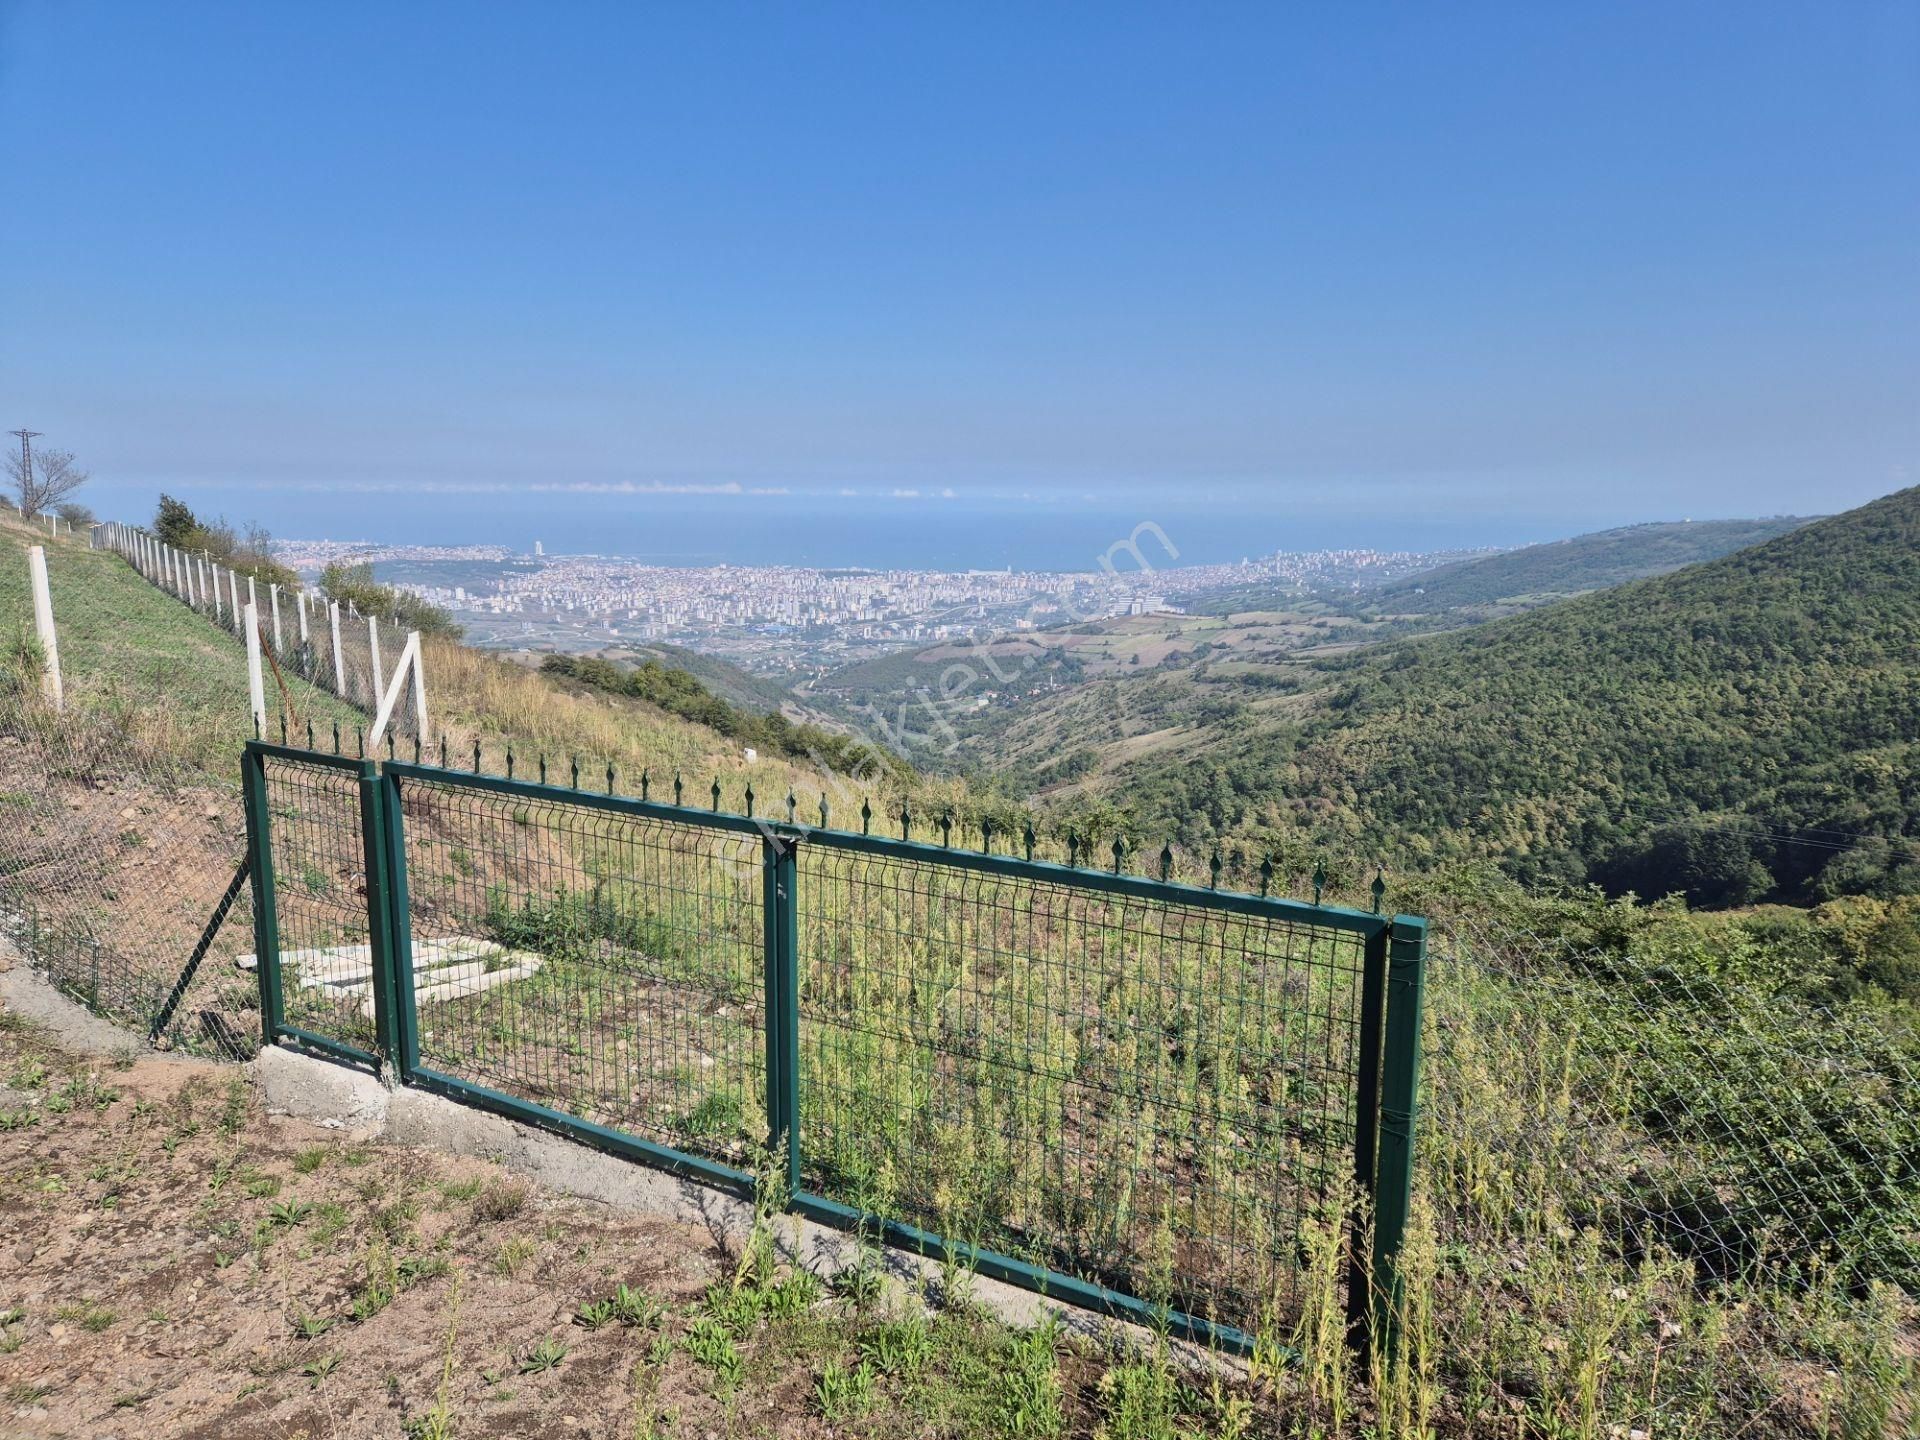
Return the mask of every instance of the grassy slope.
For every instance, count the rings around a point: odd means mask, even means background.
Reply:
[[[236,639],[153,586],[118,557],[64,537],[47,548],[68,701],[91,713],[109,709],[150,754],[171,756],[220,779],[230,778],[238,748],[251,733],[244,651]],[[729,808],[737,808],[749,777],[761,797],[783,796],[789,786],[816,802],[824,780],[807,767],[764,758],[749,767],[739,747],[725,737],[644,704],[565,686],[490,654],[430,640],[425,662],[435,750],[443,736],[455,763],[470,764],[473,740],[482,740],[488,769],[501,769],[506,747],[513,746],[519,774],[532,773],[544,753],[559,775],[578,756],[584,780],[603,786],[609,762],[622,788],[635,788],[643,768],[668,779],[679,769],[700,797],[714,778],[722,780]],[[0,633],[10,639],[33,628],[25,548],[44,539],[11,517],[0,523]],[[346,734],[368,723],[365,713],[287,673],[294,714],[326,736],[337,718]],[[269,710],[278,710],[269,675]]]
[[[129,719],[154,743],[220,778],[233,778],[239,746],[252,734],[245,653],[236,639],[150,584],[115,554],[88,550],[84,536],[51,542],[9,514],[0,524],[0,632],[9,643],[33,627],[26,550],[31,544],[45,544],[66,697],[84,712],[113,709]],[[298,714],[326,727],[337,717],[348,727],[365,721],[359,711],[289,675],[285,679]]]
[[[1371,606],[1395,613],[1426,614],[1524,599],[1544,599],[1603,589],[1666,573],[1763,542],[1808,523],[1798,517],[1772,517],[1767,519],[1652,523],[1602,531],[1446,566],[1389,584],[1363,599]]]

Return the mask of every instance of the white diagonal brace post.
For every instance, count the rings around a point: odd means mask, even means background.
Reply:
[[[426,745],[428,734],[428,715],[424,676],[423,655],[419,632],[409,632],[408,647],[412,654],[411,668],[416,720],[416,732],[421,745]]]
[[[371,754],[382,738],[404,691],[410,667],[417,669],[419,654],[419,632],[411,632],[397,662],[390,681],[382,694],[367,744],[368,749]],[[424,692],[416,689],[416,713],[424,717]]]

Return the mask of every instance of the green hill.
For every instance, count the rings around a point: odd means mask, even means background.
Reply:
[[[775,678],[759,675],[718,656],[662,642],[646,641],[605,648],[597,652],[602,658],[639,664],[649,660],[693,676],[706,688],[736,707],[765,713],[785,711],[794,717],[803,708],[789,687]]]
[[[1061,790],[1106,792],[1131,806],[1144,831],[1168,828],[1190,840],[1291,830],[1362,851],[1422,862],[1493,856],[1527,879],[1596,880],[1649,894],[1680,888],[1706,904],[1920,888],[1920,487],[1707,563],[1462,631],[1299,660],[1259,681],[1209,672],[1074,695],[1007,739],[1011,752],[1038,763],[1047,739],[1072,735],[1084,754]]]
[[[1428,614],[1490,606],[1534,604],[1664,574],[1763,542],[1809,523],[1799,516],[1745,520],[1658,522],[1606,530],[1451,564],[1392,582],[1361,601],[1389,613]]]

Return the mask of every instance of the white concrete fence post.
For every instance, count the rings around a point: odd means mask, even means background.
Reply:
[[[344,662],[341,645],[340,622],[340,608],[338,602],[330,602],[329,615],[331,628],[332,654],[336,693],[346,699],[346,688]]]
[[[64,699],[58,652],[58,646],[50,595],[44,548],[36,545],[29,548],[28,553],[34,615],[37,636],[44,655],[45,666],[42,677],[43,692],[56,711],[64,711]]]
[[[249,692],[251,708],[257,732],[263,739],[266,734],[266,711],[257,607],[250,602],[243,611],[249,680]]]
[[[386,689],[386,678],[383,671],[378,631],[378,623],[376,617],[368,616],[368,625],[372,679],[372,696],[378,697],[384,694]]]
[[[279,587],[277,582],[269,585],[271,618],[274,654],[279,655],[284,653],[279,598]]]

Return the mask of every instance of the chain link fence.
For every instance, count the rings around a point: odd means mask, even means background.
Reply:
[[[97,743],[92,735],[29,710],[12,715],[0,740],[0,935],[14,963],[25,963],[81,1004],[166,1048],[226,1059],[247,1059],[257,1050],[261,1030],[256,983],[236,962],[253,949],[250,899],[241,870],[247,847],[238,783],[223,785],[158,761],[139,762]]]
[[[1479,1386],[1526,1414],[1558,1357],[1542,1347],[1578,1330],[1582,1305],[1617,1311],[1611,1354],[1671,1346],[1665,1382],[1656,1358],[1647,1387],[1647,1429],[1696,1406],[1748,1435],[1896,1435],[1920,1414],[1920,1068],[1912,1038],[1884,1004],[1827,1005],[1697,966],[1636,954],[1633,944],[1582,946],[1476,914],[1441,916],[1432,931],[1420,1177],[1441,1254],[1477,1257],[1438,1287],[1461,1335],[1482,1332],[1454,1357]],[[1504,1323],[1485,1302],[1501,1292],[1542,1320],[1517,1344],[1483,1339]],[[1539,1280],[1549,1256],[1572,1257],[1586,1277]],[[1630,1318],[1643,1309],[1659,1327],[1650,1338],[1633,1335]]]

